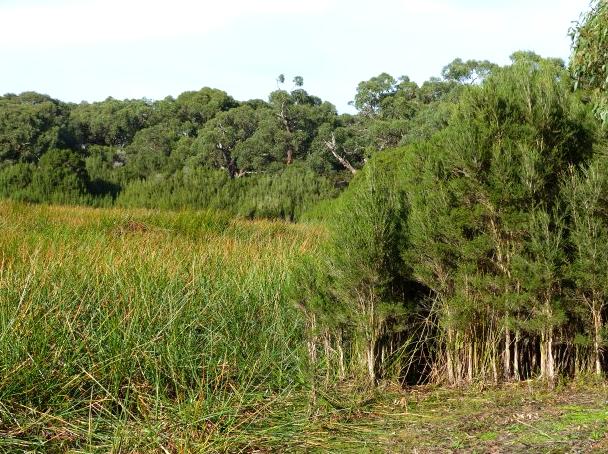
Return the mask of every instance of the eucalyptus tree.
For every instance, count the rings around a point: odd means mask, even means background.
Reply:
[[[464,61],[460,58],[457,58],[442,69],[442,76],[445,81],[457,83],[463,85],[469,85],[483,82],[483,80],[490,76],[499,66],[486,60],[481,61],[477,60],[470,60]]]
[[[606,32],[608,28],[608,3],[604,0],[593,0],[589,11],[584,14],[579,22],[571,29],[572,47],[572,54],[570,62],[570,66],[577,88],[592,90],[596,103],[596,112],[604,124],[608,124],[608,67],[606,63],[608,52],[608,36]]]
[[[170,156],[180,138],[178,129],[179,125],[164,123],[160,123],[153,126],[139,130],[135,135],[130,143],[125,147],[123,156],[124,164],[120,169],[121,175],[128,180],[145,178],[156,173],[162,173],[169,174],[178,169],[172,167],[174,163],[170,161]]]
[[[183,125],[185,134],[191,136],[195,136],[197,132],[206,122],[210,120],[218,113],[226,111],[238,106],[240,104],[225,92],[221,90],[205,87],[197,91],[187,91],[180,94],[174,102],[174,108],[176,116]]]
[[[256,131],[258,124],[256,112],[252,107],[245,105],[217,114],[212,120],[208,121],[200,131],[192,145],[194,153],[201,164],[225,170],[231,179],[244,175],[250,168],[250,162],[244,159],[247,147],[246,141],[252,137]]]
[[[67,132],[67,119],[69,112],[69,107],[65,104],[48,96],[32,92],[26,92],[19,95],[7,95],[0,97],[0,166],[3,162],[36,162],[48,149],[65,146],[70,142]]]
[[[325,102],[300,87],[290,92],[279,90],[270,93],[269,102],[273,116],[265,118],[264,124],[266,129],[274,131],[274,152],[279,154],[275,155],[276,161],[281,161],[288,165],[292,164],[296,159],[303,160],[307,158],[312,143],[322,125],[335,123],[337,116],[336,109],[331,103]]]
[[[110,97],[101,102],[90,103],[84,102],[72,108],[70,112],[70,128],[83,149],[90,145],[99,145],[123,148],[128,145],[139,130],[153,125],[156,121],[154,114],[154,108],[151,102],[144,100],[117,100]]]

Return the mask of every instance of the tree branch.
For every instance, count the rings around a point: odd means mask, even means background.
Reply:
[[[334,132],[332,133],[331,140],[325,141],[325,145],[332,154],[342,165],[354,175],[357,171],[344,157],[340,156],[337,152],[337,146]]]

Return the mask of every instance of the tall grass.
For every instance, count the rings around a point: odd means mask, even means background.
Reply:
[[[155,211],[28,206],[4,202],[0,204],[0,420],[0,450],[28,450],[141,451],[220,450],[253,447],[253,442],[240,434],[293,403],[296,394],[306,383],[306,353],[300,312],[284,298],[292,263],[301,255],[312,251],[323,233],[318,228],[265,221],[251,222],[233,220],[215,213],[160,213]]]

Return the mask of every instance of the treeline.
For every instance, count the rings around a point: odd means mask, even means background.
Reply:
[[[517,52],[510,67],[494,68],[482,83],[465,87],[446,127],[429,139],[373,157],[341,197],[316,211],[333,229],[322,258],[312,258],[301,266],[295,298],[306,315],[310,357],[320,376],[334,379],[357,375],[373,381],[383,378],[398,378],[409,383],[432,381],[463,383],[527,379],[539,376],[553,382],[558,375],[604,374],[608,367],[605,351],[608,336],[608,158],[605,133],[594,113],[593,95],[588,91],[574,90],[575,82],[561,62]]]
[[[294,298],[306,317],[308,355],[317,379],[331,385],[336,379],[359,377],[373,383],[388,377],[407,383],[440,382],[453,384],[520,380],[539,377],[553,383],[559,376],[575,377],[591,374],[602,378],[608,369],[608,149],[606,130],[608,123],[608,67],[604,62],[608,49],[608,2],[596,1],[572,30],[573,52],[570,65],[527,52],[516,52],[509,67],[475,64],[475,71],[463,70],[466,80],[450,110],[444,127],[403,147],[374,156],[339,198],[322,204],[307,215],[326,221],[332,233],[320,256],[311,256],[302,263],[295,277]]]
[[[404,76],[397,79],[385,73],[359,84],[353,103],[359,114],[338,114],[334,106],[304,91],[302,77],[295,77],[290,90],[284,89],[285,79],[282,74],[277,80],[278,89],[270,94],[268,100],[237,101],[223,91],[207,88],[158,101],[108,99],[102,102],[74,104],[66,103],[38,93],[7,94],[0,98],[0,197],[32,202],[70,203],[106,206],[177,208],[216,208],[247,216],[279,217],[293,219],[320,200],[335,197],[374,152],[426,139],[444,127],[463,87],[487,76],[496,66],[484,61],[462,61],[458,59],[445,67],[440,78],[434,78],[419,86]]]

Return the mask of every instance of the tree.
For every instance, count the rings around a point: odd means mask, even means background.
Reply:
[[[555,380],[557,369],[555,361],[554,347],[555,329],[564,323],[565,318],[561,303],[563,280],[562,270],[565,259],[564,236],[564,224],[561,216],[555,210],[551,213],[541,207],[533,210],[528,215],[526,226],[525,239],[522,249],[513,259],[513,275],[518,283],[525,298],[525,304],[521,307],[525,312],[525,319],[519,321],[519,325],[530,333],[540,335],[540,377],[551,382]]]
[[[348,114],[344,114],[333,118],[329,117],[318,127],[316,135],[311,142],[306,160],[309,165],[317,172],[321,174],[330,174],[346,170],[353,175],[364,164],[366,145],[363,141],[363,137],[357,129],[357,117]]]
[[[70,114],[70,128],[78,139],[80,147],[85,148],[90,145],[101,145],[122,148],[128,145],[139,130],[152,125],[155,121],[153,105],[145,100],[127,100],[121,101],[109,98],[104,101],[91,104],[84,102],[72,108]]]
[[[137,132],[133,138],[132,142],[125,148],[124,158],[125,164],[120,171],[127,179],[138,179],[147,177],[155,173],[173,173],[176,169],[170,167],[170,162],[169,158],[179,138],[178,134],[170,124],[162,123],[154,126],[142,129]]]
[[[246,149],[245,141],[252,137],[257,127],[257,117],[254,109],[245,105],[218,114],[201,129],[198,138],[194,141],[193,146],[202,163],[218,168],[224,169],[228,174],[230,178],[240,177],[250,170],[250,162],[244,159],[243,153]]]
[[[284,74],[279,74],[279,75],[276,80],[277,84],[277,88],[280,89],[279,86],[285,82],[285,78]]]
[[[378,114],[381,108],[382,101],[387,97],[395,93],[397,81],[390,75],[386,73],[381,74],[366,81],[358,83],[357,91],[353,103],[362,116],[372,117]]]
[[[24,163],[17,163],[0,168],[0,196],[3,197],[17,199],[27,199],[29,194],[29,190],[35,168],[32,164]]]
[[[223,91],[206,87],[198,91],[188,91],[179,95],[175,101],[177,112],[177,116],[184,126],[188,136],[195,136],[197,131],[217,114],[234,108],[240,105],[233,98]]]
[[[563,250],[563,225],[560,205],[561,179],[572,165],[583,165],[590,161],[596,132],[595,124],[582,103],[571,91],[567,72],[553,60],[516,58],[511,66],[497,70],[480,85],[466,87],[448,127],[429,142],[416,147],[409,167],[406,187],[417,188],[410,192],[410,248],[405,252],[417,278],[434,292],[436,313],[445,336],[443,346],[449,381],[471,380],[476,376],[510,377],[519,374],[519,339],[523,332],[531,336],[541,335],[543,352],[542,375],[553,379],[552,355],[553,329],[559,322],[562,275],[560,269]],[[528,265],[516,267],[516,260]],[[476,342],[480,335],[486,343]],[[529,295],[528,303],[521,295]]]
[[[32,182],[32,192],[38,200],[64,203],[66,202],[71,203],[78,202],[80,198],[86,194],[90,180],[84,161],[81,156],[70,150],[63,150],[56,149],[47,151],[40,160],[37,168],[33,175]]]
[[[36,162],[48,149],[66,145],[69,141],[66,126],[68,110],[66,105],[45,95],[32,92],[27,92],[20,95],[7,95],[0,98],[0,164],[4,161],[13,162]]]
[[[608,52],[608,36],[605,32],[608,28],[608,3],[603,0],[594,0],[591,4],[591,9],[583,15],[581,20],[569,31],[572,39],[572,51],[570,66],[576,85],[579,88],[591,90],[595,98],[596,113],[604,124],[608,124],[608,67],[606,63]]]
[[[492,63],[486,60],[482,61],[476,60],[471,60],[463,61],[461,58],[457,58],[442,69],[442,77],[447,81],[451,81],[465,85],[469,85],[482,82],[486,78],[495,70],[498,68],[498,65]]]
[[[282,90],[275,91],[270,94],[269,102],[274,118],[267,118],[263,125],[274,130],[274,142],[279,146],[274,149],[278,151],[282,149],[282,156],[276,156],[277,160],[283,159],[287,165],[291,165],[296,159],[305,157],[320,125],[335,120],[337,114],[334,106],[326,102],[322,102],[320,98],[311,95],[302,89],[296,89],[290,93]]]
[[[331,221],[331,235],[324,271],[330,279],[330,292],[338,303],[347,323],[354,327],[353,356],[358,366],[367,376],[371,383],[375,383],[390,354],[394,353],[390,345],[381,345],[381,339],[391,331],[392,326],[406,311],[399,291],[403,268],[399,254],[399,247],[402,239],[404,223],[407,219],[403,197],[394,181],[395,173],[384,164],[372,162],[358,174],[347,191],[342,197]]]
[[[566,273],[574,281],[574,292],[573,297],[576,304],[585,308],[584,321],[591,338],[593,349],[593,369],[598,376],[602,373],[602,353],[604,345],[603,329],[605,308],[608,301],[608,270],[605,265],[608,261],[608,216],[605,209],[608,193],[607,169],[605,159],[600,155],[589,168],[572,169],[565,185],[564,192],[571,221],[569,236],[569,240],[573,253]]]

